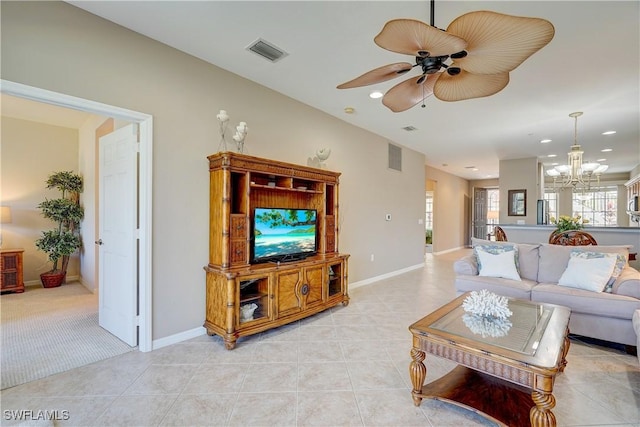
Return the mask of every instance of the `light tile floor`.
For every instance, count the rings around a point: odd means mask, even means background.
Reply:
[[[340,306],[296,323],[240,340],[233,351],[226,351],[220,338],[204,336],[148,353],[134,352],[2,391],[2,425],[35,425],[11,419],[16,410],[59,412],[55,425],[94,426],[440,426],[485,426],[493,424],[473,413],[445,403],[425,400],[419,408],[413,405],[408,369],[411,340],[408,326],[454,297],[452,264],[464,251],[436,256],[427,253],[425,268],[351,290],[351,303],[346,307]],[[566,372],[558,377],[554,391],[557,402],[554,412],[560,426],[640,426],[640,368],[637,359],[613,348],[596,346],[572,339]],[[427,357],[428,380],[441,376],[453,367],[453,363],[434,357]]]

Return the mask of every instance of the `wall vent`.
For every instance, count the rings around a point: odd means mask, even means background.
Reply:
[[[248,50],[255,53],[263,57],[271,62],[276,62],[289,54],[275,45],[262,39],[258,39],[246,48]]]
[[[388,168],[393,170],[402,171],[402,151],[401,147],[388,143]]]

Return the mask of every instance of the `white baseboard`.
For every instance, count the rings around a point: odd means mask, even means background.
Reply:
[[[152,345],[152,350],[156,350],[161,348],[197,337],[206,334],[206,329],[203,327],[198,327],[193,329],[182,332],[166,337],[155,340],[153,340]]]
[[[381,275],[348,284],[349,289],[354,289],[363,286],[371,284],[379,281],[385,279],[392,277],[409,272],[414,270],[419,269],[424,267],[424,263],[420,263],[406,268],[394,271]]]
[[[436,255],[440,255],[457,251],[462,249],[466,249],[470,247],[464,246],[460,246],[458,247],[442,251],[435,252],[432,254]]]

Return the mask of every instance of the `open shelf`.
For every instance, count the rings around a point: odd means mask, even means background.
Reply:
[[[269,280],[267,275],[262,277],[250,278],[239,281],[240,294],[239,301],[239,312],[238,316],[240,324],[268,317],[269,287]],[[245,308],[249,309],[253,308],[254,310],[251,316],[242,315]]]

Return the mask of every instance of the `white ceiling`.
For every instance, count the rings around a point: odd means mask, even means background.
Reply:
[[[552,42],[512,72],[509,86],[491,97],[448,103],[429,97],[424,108],[417,106],[403,113],[394,113],[367,95],[374,89],[386,91],[403,78],[363,88],[339,90],[335,86],[374,68],[394,62],[413,62],[413,58],[387,51],[374,44],[373,39],[387,21],[396,18],[414,18],[430,23],[429,1],[190,1],[69,1],[74,5],[256,82],[355,125],[425,154],[427,164],[468,179],[479,179],[498,176],[498,160],[540,156],[549,165],[548,154],[556,154],[560,163],[566,163],[566,153],[573,141],[574,121],[568,115],[576,110],[585,112],[578,122],[578,140],[585,152],[585,160],[607,159],[611,172],[628,172],[640,162],[640,33],[640,1],[460,1],[442,0],[435,3],[435,25],[444,29],[455,18],[469,11],[488,10],[513,15],[545,18],[555,26],[556,34]],[[289,55],[274,64],[245,49],[259,37],[287,51]],[[345,114],[344,107],[354,107],[355,114]],[[402,127],[415,126],[418,131],[406,132]],[[607,130],[617,130],[614,136],[602,136]],[[552,143],[540,144],[543,138],[553,139]],[[612,148],[613,152],[601,153],[603,148]]]

